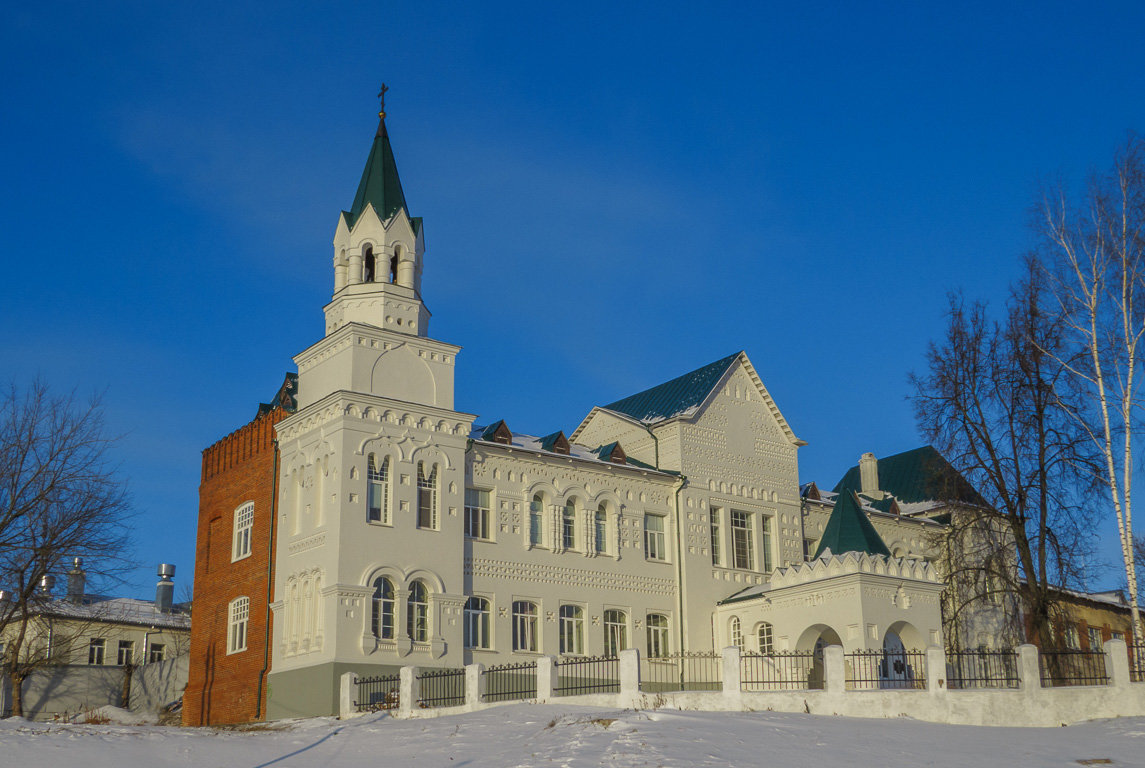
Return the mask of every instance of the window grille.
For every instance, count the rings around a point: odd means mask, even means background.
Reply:
[[[570,499],[563,508],[562,513],[562,548],[567,550],[576,548],[576,528],[575,499]]]
[[[664,516],[649,514],[644,515],[645,553],[647,559],[662,561],[666,559],[665,520]]]
[[[249,615],[249,598],[244,596],[236,599],[230,603],[229,610],[228,645],[228,654],[245,651],[247,646],[247,627]]]
[[[465,502],[465,533],[468,538],[489,539],[490,492],[486,490],[467,488]]]
[[[597,554],[603,554],[608,551],[607,532],[607,512],[603,503],[596,512],[594,517],[595,535],[595,550]]]
[[[537,623],[538,610],[536,604],[526,601],[514,601],[512,605],[513,621],[513,651],[535,652],[538,650]]]
[[[251,540],[254,516],[254,505],[252,501],[244,504],[234,511],[232,562],[251,555]]]
[[[411,584],[407,604],[407,633],[413,642],[428,642],[428,600],[426,586],[420,581],[415,581]]]
[[[389,640],[394,639],[395,594],[393,584],[388,578],[380,577],[373,582],[374,589],[372,607],[372,631],[376,638]]]
[[[649,658],[658,658],[667,656],[669,652],[668,620],[666,616],[659,614],[648,614],[646,618],[647,642],[647,653]]]
[[[733,540],[733,560],[732,567],[739,569],[752,569],[753,554],[750,513],[732,510],[731,515],[731,524]]]
[[[390,524],[389,501],[389,470],[390,460],[388,456],[383,457],[379,466],[375,454],[371,453],[368,458],[367,476],[368,484],[368,521]]]
[[[559,611],[559,633],[560,645],[559,650],[561,654],[574,654],[579,655],[584,653],[583,630],[583,608],[573,605],[561,605]]]
[[[612,657],[628,647],[627,638],[627,618],[625,612],[620,610],[611,609],[604,612],[604,646],[605,656]]]
[[[490,649],[489,625],[490,619],[489,600],[479,597],[469,597],[464,608],[464,644],[467,649]]]
[[[424,463],[418,462],[418,515],[417,524],[419,528],[430,529],[437,529],[438,525],[437,496],[437,465],[433,466],[428,475],[425,474]]]

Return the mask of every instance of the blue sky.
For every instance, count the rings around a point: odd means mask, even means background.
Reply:
[[[101,390],[138,508],[138,568],[125,590],[148,595],[160,560],[178,564],[177,583],[191,581],[201,449],[252,417],[259,401],[270,399],[296,354],[322,336],[322,306],[332,292],[331,242],[338,211],[349,206],[376,126],[376,91],[387,81],[389,126],[411,214],[424,216],[428,248],[423,289],[435,337],[465,346],[457,365],[457,407],[527,432],[571,431],[593,404],[606,403],[744,348],[805,447],[800,452],[800,477],[831,486],[864,450],[884,456],[919,445],[905,379],[943,327],[944,294],[954,288],[998,302],[1030,242],[1026,222],[1040,184],[1106,164],[1129,130],[1145,130],[1145,6],[1138,3],[876,3],[786,3],[510,4],[182,4],[49,2],[8,9],[1,29],[0,210],[6,277],[0,284],[0,376],[22,382],[38,374],[58,389]]]

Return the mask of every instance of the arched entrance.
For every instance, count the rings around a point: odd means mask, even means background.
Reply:
[[[879,683],[881,688],[917,688],[923,676],[914,668],[917,655],[907,654],[908,642],[912,650],[921,650],[921,633],[907,622],[896,622],[887,630],[883,640],[883,658],[879,666]]]
[[[823,650],[828,645],[842,645],[841,639],[836,631],[828,625],[816,624],[804,630],[796,644],[796,650],[804,652],[809,651],[813,652],[811,664],[807,672],[807,684],[810,689],[822,689],[824,685],[824,673]]]

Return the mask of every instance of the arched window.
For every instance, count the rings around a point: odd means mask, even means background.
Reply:
[[[561,654],[584,654],[583,627],[584,623],[583,610],[580,606],[572,605],[561,605],[559,611],[559,650]]]
[[[244,558],[251,554],[252,533],[254,518],[254,502],[247,502],[236,509],[234,513],[233,528],[232,562]]]
[[[379,464],[377,456],[372,453],[368,455],[367,477],[368,485],[367,489],[368,521],[386,524],[390,524],[389,503],[389,469],[390,461],[388,456],[382,457]]]
[[[669,651],[668,618],[661,614],[648,614],[646,618],[647,640],[647,653],[649,658],[655,658],[667,656]]]
[[[417,470],[418,496],[417,527],[427,529],[437,529],[438,525],[437,498],[437,466],[433,465],[427,470],[423,462],[419,462]]]
[[[604,656],[618,656],[618,652],[627,648],[627,618],[625,612],[620,610],[610,609],[604,612]]]
[[[730,638],[731,644],[737,647],[742,651],[744,648],[744,640],[741,623],[739,618],[733,616],[730,621]]]
[[[576,498],[570,498],[566,503],[562,511],[562,548],[567,550],[576,548]]]
[[[537,626],[538,610],[536,604],[526,601],[514,601],[512,605],[513,613],[513,651],[537,652],[538,648],[538,639]]]
[[[400,246],[394,245],[394,253],[390,260],[389,267],[389,282],[396,284],[397,280],[398,264],[399,264],[401,251]]]
[[[603,503],[599,505],[594,517],[595,548],[596,554],[604,554],[608,552],[607,519],[608,519],[606,506]]]
[[[428,596],[426,588],[421,581],[415,581],[411,584],[407,604],[407,633],[413,642],[428,642]]]
[[[373,282],[375,277],[375,259],[372,246],[366,246],[363,250],[364,278],[364,282]]]
[[[544,496],[540,493],[536,493],[530,503],[529,512],[529,542],[531,546],[540,546],[542,541],[542,526],[544,502]]]
[[[490,613],[489,600],[479,597],[469,597],[464,608],[464,644],[467,649],[490,649],[490,635],[489,631]]]
[[[395,596],[393,583],[386,577],[378,577],[373,584],[374,589],[372,607],[372,630],[375,637],[381,639],[394,639]]]
[[[756,631],[758,652],[762,654],[769,654],[774,651],[773,634],[773,628],[771,624],[767,622],[761,622],[757,627]]]
[[[248,597],[243,596],[231,601],[228,610],[229,616],[227,654],[245,651],[247,647],[247,630],[249,615],[249,608],[250,602]]]

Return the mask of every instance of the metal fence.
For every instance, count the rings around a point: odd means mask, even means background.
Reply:
[[[647,693],[660,693],[684,691],[722,691],[722,654],[714,652],[686,652],[650,658],[641,658],[640,690]]]
[[[482,672],[485,682],[482,700],[488,702],[519,700],[535,698],[537,694],[537,665],[535,661],[516,664],[508,664],[489,667]]]
[[[553,693],[558,696],[598,693],[616,693],[620,691],[619,672],[619,657],[600,657],[567,658],[559,660],[555,665],[557,678]]]
[[[1039,653],[1041,672],[1041,686],[1052,687],[1090,685],[1107,685],[1110,681],[1106,668],[1104,651],[1066,650],[1044,650]]]
[[[400,675],[391,675],[371,677],[358,677],[357,682],[357,694],[355,705],[358,712],[363,712],[396,709],[399,703]]]
[[[419,696],[418,705],[425,708],[456,706],[465,704],[465,682],[466,674],[464,669],[442,669],[440,670],[427,670],[417,674]]]
[[[813,651],[796,651],[794,652],[774,652],[765,654],[745,653],[741,655],[741,690],[749,691],[795,690],[824,689],[824,669],[821,656],[817,656]]]
[[[877,689],[925,689],[925,653],[918,650],[904,651],[868,650],[849,653],[844,655],[846,671],[846,685],[848,689],[856,690]]]
[[[1145,682],[1145,645],[1134,645],[1130,644],[1128,647],[1129,655],[1130,677],[1130,682]]]
[[[991,688],[1019,688],[1017,654],[1012,648],[1001,650],[946,651],[947,679],[947,687],[952,690],[961,690]]]

